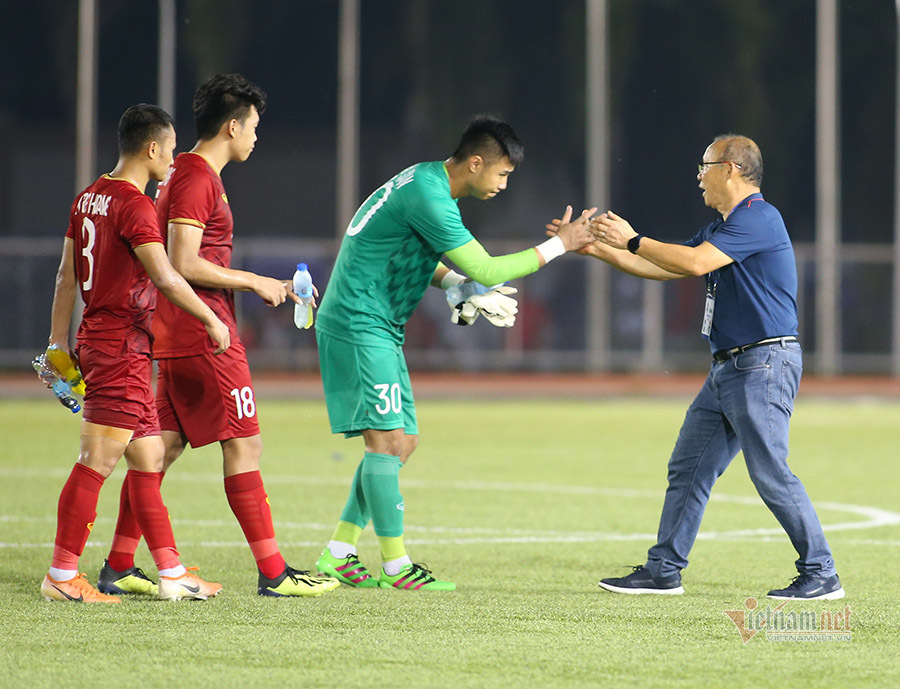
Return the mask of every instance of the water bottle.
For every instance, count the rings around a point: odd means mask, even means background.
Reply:
[[[446,297],[450,306],[454,307],[468,299],[468,298],[477,294],[483,294],[487,292],[489,288],[475,281],[470,281],[449,287],[446,291]]]
[[[32,365],[42,382],[50,389],[63,405],[74,413],[80,412],[81,408],[75,392],[69,382],[58,377],[52,366],[47,362],[45,355],[39,355],[32,361]]]
[[[56,379],[51,388],[53,392],[62,404],[74,413],[80,412],[81,407],[69,383],[60,379]]]
[[[85,393],[85,385],[81,374],[71,356],[64,349],[60,349],[57,345],[50,345],[45,352],[45,359],[58,374],[62,378],[68,382],[73,392],[77,395],[83,397]]]
[[[294,324],[299,329],[308,329],[313,325],[314,317],[312,304],[313,294],[313,285],[311,276],[306,263],[299,263],[293,277],[293,289],[295,293],[300,299],[300,303],[295,303],[294,308]]]

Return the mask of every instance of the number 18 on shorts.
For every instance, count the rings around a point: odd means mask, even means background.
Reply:
[[[255,398],[245,353],[241,344],[237,343],[220,355],[215,355],[210,352],[195,356],[160,360],[156,399],[161,429],[182,432],[193,447],[199,447],[213,442],[257,435],[259,431]]]

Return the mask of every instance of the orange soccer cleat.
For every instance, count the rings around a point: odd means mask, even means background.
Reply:
[[[178,577],[171,577],[159,576],[158,593],[160,599],[175,601],[187,599],[202,600],[217,596],[223,589],[221,584],[205,581],[195,574],[197,567],[189,567],[185,573]]]
[[[88,582],[86,574],[81,573],[69,580],[63,581],[54,580],[49,574],[45,576],[41,586],[41,593],[44,599],[51,601],[95,603],[120,603],[121,599],[117,596],[107,595],[99,591]]]

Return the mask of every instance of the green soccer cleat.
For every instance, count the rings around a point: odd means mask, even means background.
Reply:
[[[326,576],[313,575],[308,571],[294,569],[286,565],[284,572],[279,576],[273,579],[268,578],[260,571],[258,579],[258,594],[262,596],[280,597],[293,596],[318,596],[339,588],[340,582],[336,579]]]
[[[106,559],[99,575],[97,589],[105,594],[117,595],[130,594],[158,596],[158,585],[146,576],[140,568],[135,567],[122,571],[116,571],[109,564]]]
[[[397,576],[389,576],[382,569],[379,584],[380,588],[391,588],[414,591],[423,590],[452,591],[456,589],[456,583],[438,580],[431,576],[431,572],[425,566],[414,563],[403,568]]]
[[[349,586],[365,588],[379,586],[379,582],[373,577],[359,560],[356,554],[352,553],[342,559],[336,558],[331,555],[330,550],[326,547],[322,552],[316,564],[319,573],[333,578]]]

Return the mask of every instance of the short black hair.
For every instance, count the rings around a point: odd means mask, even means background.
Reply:
[[[239,74],[220,74],[213,77],[196,89],[193,100],[193,109],[198,139],[205,140],[213,138],[225,123],[232,119],[242,122],[247,118],[252,105],[260,115],[265,111],[267,95],[262,89]]]
[[[118,147],[120,155],[134,155],[140,152],[150,141],[159,140],[166,129],[174,126],[174,122],[171,116],[163,109],[155,105],[142,103],[128,107],[121,117],[118,126]]]
[[[524,146],[510,125],[499,117],[492,115],[479,115],[472,119],[463,134],[459,144],[452,155],[455,160],[462,161],[474,155],[480,155],[486,160],[492,162],[503,157],[507,157],[513,165],[519,165],[524,158]]]
[[[763,177],[763,161],[761,152],[757,144],[750,138],[739,134],[729,133],[716,136],[712,143],[720,144],[721,148],[720,153],[722,159],[733,162],[740,165],[739,173],[747,182],[761,188]]]

